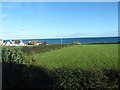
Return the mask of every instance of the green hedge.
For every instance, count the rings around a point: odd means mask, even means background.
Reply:
[[[118,70],[108,69],[104,69],[100,71],[93,71],[95,72],[91,71],[83,70],[79,68],[74,68],[76,69],[71,68],[67,68],[63,67],[64,68],[55,69],[54,74],[53,74],[55,82],[54,87],[57,88],[77,88],[75,89],[84,88],[88,89],[91,88],[118,88],[118,86],[120,83],[118,81],[120,73]]]
[[[3,62],[14,63],[22,64],[23,63],[24,57],[23,52],[18,49],[19,50],[14,50],[6,47],[2,49],[2,60]]]
[[[22,49],[21,50],[25,53],[29,55],[35,52],[36,53],[40,53],[53,50],[63,48],[69,46],[73,46],[75,44],[62,44],[64,45],[57,44],[53,45],[55,44],[51,45],[46,45],[34,46],[30,47],[28,46],[22,47]]]
[[[12,63],[8,63],[4,62],[3,65],[3,89],[6,88],[50,88],[54,89],[58,88],[69,89],[83,89],[100,88],[118,88],[118,87],[120,84],[118,81],[120,78],[119,79],[120,72],[116,70],[110,69],[104,69],[100,71],[96,71],[96,72],[84,70],[80,68],[67,68],[69,67],[58,68],[53,70],[49,70],[43,67],[37,66],[27,65]]]

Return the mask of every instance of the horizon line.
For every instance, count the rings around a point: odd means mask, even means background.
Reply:
[[[114,37],[120,37],[120,36],[100,36],[102,37],[98,36],[100,37],[61,37],[49,38],[35,38],[31,39],[33,38],[29,38],[17,39],[1,39],[4,40],[24,40],[28,39],[32,40],[39,39],[59,39],[64,38],[62,39],[75,38],[105,38],[109,37],[107,38]]]

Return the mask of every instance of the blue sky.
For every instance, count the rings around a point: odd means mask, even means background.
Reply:
[[[9,2],[7,3],[3,2],[2,5],[2,31],[0,31],[3,39],[32,39],[51,38],[69,38],[88,37],[106,37],[117,36],[118,34],[118,3],[116,2],[68,2]]]

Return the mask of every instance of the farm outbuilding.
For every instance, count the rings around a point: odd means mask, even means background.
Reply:
[[[28,42],[28,45],[40,45],[42,43],[40,41],[36,40],[32,40]]]

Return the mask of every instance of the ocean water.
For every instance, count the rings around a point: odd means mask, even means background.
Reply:
[[[20,39],[25,43],[31,40],[38,40],[43,43],[43,42],[52,43],[61,43],[61,42],[62,40],[62,44],[63,43],[74,43],[74,41],[78,41],[82,43],[103,43],[116,42],[120,42],[120,36],[119,38],[117,37],[96,37],[92,38],[62,38],[63,39],[61,40],[61,38],[54,39]],[[6,42],[9,40],[5,40]]]

